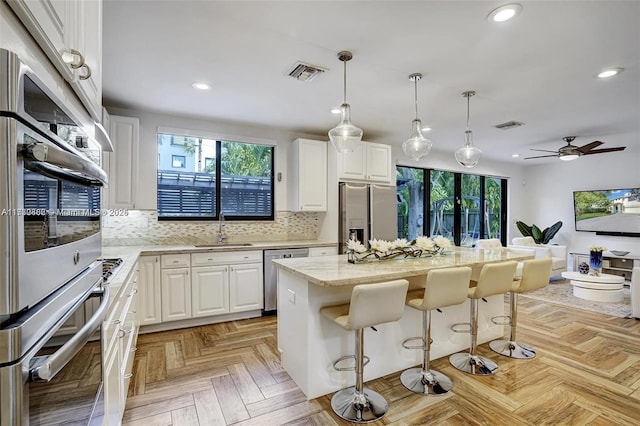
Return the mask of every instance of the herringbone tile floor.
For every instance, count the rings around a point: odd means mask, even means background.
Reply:
[[[366,384],[386,396],[390,406],[387,416],[373,425],[411,425],[434,424],[459,425],[640,425],[640,321],[606,316],[522,297],[519,301],[519,339],[537,348],[538,356],[531,360],[512,360],[494,353],[484,343],[478,351],[498,363],[500,370],[493,377],[475,377],[455,370],[445,358],[435,360],[431,366],[453,379],[454,389],[448,396],[429,398],[411,393],[401,385],[398,372]],[[326,425],[347,424],[331,412],[330,395],[309,401],[280,367],[276,343],[276,317],[265,317],[140,336],[123,424],[127,426],[182,425]]]

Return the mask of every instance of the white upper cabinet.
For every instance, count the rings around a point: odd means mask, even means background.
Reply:
[[[101,121],[102,87],[102,70],[101,66],[102,48],[102,0],[81,1],[77,0],[6,0],[10,6],[63,77],[73,88],[91,116],[97,122]]]
[[[288,204],[291,211],[323,212],[327,210],[327,142],[304,139],[296,139],[290,146],[288,156]]]
[[[105,195],[104,208],[122,208],[135,209],[138,187],[138,157],[139,135],[139,119],[112,115],[110,119],[110,126],[109,135],[114,146],[114,151],[103,155],[103,166],[109,177],[108,190]]]
[[[391,146],[383,144],[363,142],[352,152],[348,153],[338,153],[338,178],[342,181],[364,181],[390,185],[395,185],[395,177],[392,162]]]

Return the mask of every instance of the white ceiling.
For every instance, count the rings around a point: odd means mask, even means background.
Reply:
[[[640,155],[640,1],[522,1],[522,14],[502,24],[487,22],[486,16],[503,2],[487,1],[129,1],[104,0],[103,82],[106,105],[275,127],[322,136],[339,121],[330,111],[342,102],[343,69],[336,52],[350,49],[354,56],[347,66],[347,100],[352,108],[352,121],[364,130],[364,140],[400,145],[409,135],[414,112],[414,88],[407,76],[418,71],[425,75],[418,85],[420,119],[434,130],[426,134],[436,150],[453,152],[462,145],[466,121],[466,100],[460,94],[467,89],[478,92],[470,101],[471,123],[476,145],[484,151],[484,157],[530,165],[552,160],[513,159],[510,154],[535,155],[529,148],[556,149],[564,145],[563,136],[576,135],[575,145],[583,145],[597,139],[606,142],[600,148],[627,146],[627,151],[602,155]],[[330,69],[311,82],[300,82],[285,75],[298,60]],[[595,79],[595,74],[606,67],[624,67],[622,74],[609,80]],[[492,126],[514,119],[526,125],[505,132]],[[208,81],[213,89],[203,92],[192,89],[192,81]]]

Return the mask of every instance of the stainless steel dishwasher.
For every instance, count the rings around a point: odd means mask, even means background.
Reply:
[[[307,257],[309,252],[309,248],[293,248],[287,249],[264,250],[264,304],[263,315],[272,314],[276,312],[277,308],[277,278],[278,280],[277,268],[272,262],[272,260],[277,259],[295,258],[302,257]]]

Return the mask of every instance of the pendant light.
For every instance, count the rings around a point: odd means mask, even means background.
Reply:
[[[403,142],[402,147],[405,154],[416,161],[420,161],[430,153],[433,143],[422,135],[421,125],[421,121],[418,117],[417,82],[422,78],[422,74],[418,73],[414,73],[409,76],[409,80],[414,82],[415,118],[412,122],[412,132],[409,138]]]
[[[466,168],[472,168],[478,163],[482,153],[482,151],[473,145],[473,134],[469,126],[469,103],[470,97],[475,95],[475,91],[466,91],[461,94],[467,98],[467,128],[465,132],[465,142],[464,146],[456,151],[455,158],[460,165]]]
[[[342,51],[338,53],[338,59],[344,63],[344,98],[343,103],[340,107],[341,115],[341,120],[337,126],[331,129],[328,133],[330,140],[338,152],[352,152],[358,145],[361,141],[363,135],[363,131],[351,123],[350,114],[350,106],[346,101],[346,63],[352,59],[352,53],[348,51]]]

